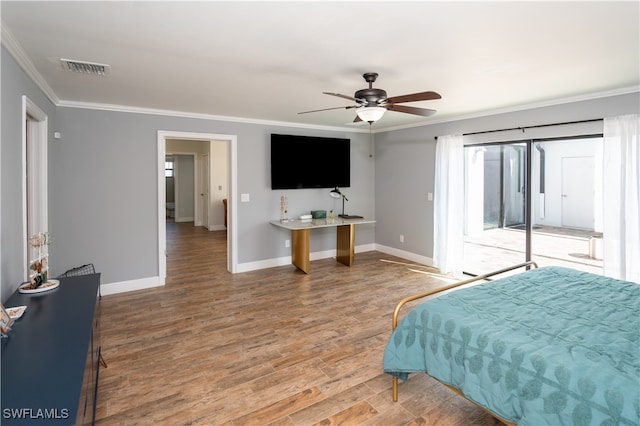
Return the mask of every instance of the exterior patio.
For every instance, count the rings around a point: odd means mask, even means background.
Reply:
[[[541,226],[535,226],[532,232],[532,260],[536,261],[539,266],[562,266],[597,274],[603,274],[602,247],[602,234],[598,232],[561,227]],[[487,230],[472,236],[465,236],[464,253],[464,271],[476,275],[499,269],[514,264],[525,261],[525,242],[526,234],[524,230],[509,227]]]

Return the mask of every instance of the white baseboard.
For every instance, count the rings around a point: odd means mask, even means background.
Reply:
[[[225,230],[228,228],[223,225],[212,225],[208,227],[209,232],[210,231],[220,231]]]
[[[370,243],[372,244],[366,244],[358,246],[354,247],[355,253],[361,253],[370,251],[374,251],[376,250],[376,246],[375,243]]]
[[[291,265],[291,256],[287,256],[283,257],[263,260],[260,261],[243,263],[237,265],[237,271],[238,273],[288,265]],[[310,253],[310,261],[336,257],[336,250],[334,249]],[[356,246],[354,249],[355,253],[360,253],[375,250],[375,244],[366,244],[364,245]]]
[[[401,250],[395,248],[382,245],[378,244],[375,244],[375,250],[391,255],[395,256],[428,266],[433,266],[433,259],[429,257],[418,255],[414,253]]]
[[[192,217],[175,217],[174,220],[176,222],[194,222],[194,218]],[[196,226],[195,223],[194,226]]]
[[[157,276],[140,279],[113,283],[101,284],[101,294],[106,295],[139,290],[162,286],[166,283]],[[393,248],[373,243],[357,246],[355,248],[355,253],[361,253],[375,250],[421,264],[432,266],[433,262],[431,258],[400,250]],[[237,265],[236,273],[239,273],[282,266],[291,265],[291,256],[284,256],[284,257],[268,259],[252,262],[248,262]],[[336,255],[336,249],[309,253],[311,261],[329,258],[334,258]]]
[[[101,294],[106,295],[145,289],[162,286],[166,283],[158,277],[148,277],[148,278],[104,284],[101,284]]]
[[[236,269],[236,273],[248,272],[251,271],[289,265],[291,264],[291,256],[286,256],[284,257],[276,258],[238,264]]]

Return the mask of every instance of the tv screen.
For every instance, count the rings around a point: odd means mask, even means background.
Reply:
[[[350,186],[350,139],[271,134],[271,183],[272,189],[332,188]]]

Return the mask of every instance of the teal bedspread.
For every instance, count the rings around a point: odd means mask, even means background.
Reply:
[[[406,381],[408,373],[425,372],[442,382],[458,388],[470,399],[506,420],[521,425],[640,425],[640,285],[559,267],[546,267],[449,293],[423,303],[404,316],[388,342],[384,355],[383,370]]]

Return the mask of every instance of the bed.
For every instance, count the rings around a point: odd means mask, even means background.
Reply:
[[[561,267],[542,267],[469,286],[471,282],[488,278],[494,273],[450,285],[438,290],[407,297],[397,304],[393,319],[393,332],[386,346],[383,363],[384,372],[393,376],[393,400],[398,401],[398,379],[407,380],[410,373],[427,373],[508,424],[529,425],[640,425],[640,285]],[[454,287],[462,287],[429,299],[414,307],[398,322],[400,309],[407,303]],[[533,264],[529,262],[498,271],[500,273]]]

